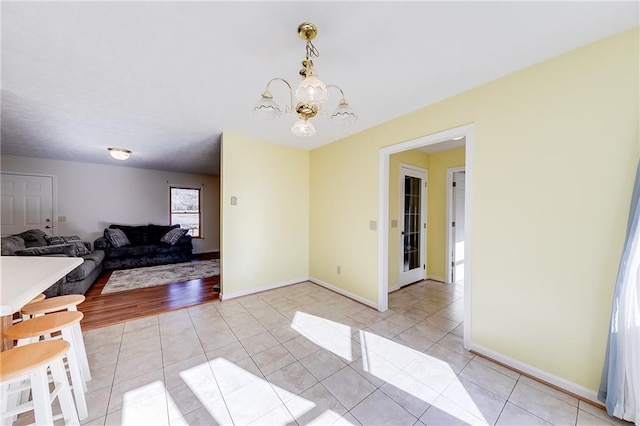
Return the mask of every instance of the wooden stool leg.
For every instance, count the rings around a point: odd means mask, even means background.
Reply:
[[[65,421],[65,424],[78,424],[79,422],[76,408],[74,404],[66,373],[62,359],[51,362],[50,369],[56,388],[59,386],[58,398],[62,411],[63,417]]]
[[[49,390],[49,386],[46,367],[41,367],[30,374],[30,378],[33,397],[33,405],[36,425],[53,425],[53,417]]]
[[[73,345],[75,341],[71,327],[66,327],[61,330],[63,339],[72,344],[72,345],[66,355],[68,361],[73,391],[79,419],[83,420],[88,417],[88,411],[84,391],[84,386],[81,371],[81,366],[78,361],[77,350]]]

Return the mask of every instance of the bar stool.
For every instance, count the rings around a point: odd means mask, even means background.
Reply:
[[[72,294],[72,295],[59,296],[45,299],[41,301],[29,303],[23,307],[21,311],[24,319],[60,311],[77,311],[77,306],[85,301],[85,295]],[[76,338],[76,343],[78,358],[80,362],[84,382],[91,380],[91,375],[80,323],[79,323],[72,329]]]
[[[31,317],[64,310],[75,311],[77,310],[77,306],[85,301],[85,296],[83,295],[72,294],[72,295],[57,296],[37,301],[32,301],[23,307],[21,311],[23,315]]]
[[[44,300],[46,297],[46,295],[42,293],[35,297],[30,301],[27,303],[32,303]]]
[[[55,341],[46,341],[30,344],[0,352],[0,368],[1,404],[0,416],[3,424],[17,415],[33,409],[36,425],[53,425],[54,418],[51,404],[56,397],[58,398],[62,409],[62,416],[67,424],[72,423],[77,424],[78,420],[63,363],[63,358],[70,349],[69,343],[61,340]],[[21,386],[14,388],[9,386],[13,384],[19,384],[27,380],[32,391],[33,399],[25,404],[17,405],[17,399],[12,395],[25,389]],[[51,371],[54,383],[54,391],[50,393],[47,369]]]
[[[59,312],[33,318],[11,326],[6,329],[4,333],[5,337],[17,340],[17,347],[22,347],[44,336],[50,336],[52,333],[61,332],[62,338],[70,344],[70,348],[66,354],[67,361],[71,378],[72,388],[76,403],[79,419],[82,420],[88,417],[88,411],[84,392],[86,391],[86,384],[83,380],[80,361],[77,355],[78,350],[76,337],[72,330],[74,326],[78,324],[83,317],[81,312],[73,311],[71,312]]]
[[[28,302],[27,304],[36,302],[44,300],[46,297],[45,295],[41,293]],[[14,315],[12,324],[13,323],[14,324],[23,320],[22,316],[21,316],[17,313],[15,314]]]

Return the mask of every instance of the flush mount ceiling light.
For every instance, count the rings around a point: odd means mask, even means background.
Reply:
[[[295,91],[295,96],[298,101],[294,109],[293,104],[293,88],[285,79],[277,77],[270,80],[267,84],[266,89],[262,94],[262,98],[253,109],[254,113],[265,119],[275,119],[294,111],[298,114],[299,119],[293,126],[291,130],[296,136],[313,136],[316,132],[315,128],[309,120],[317,115],[323,104],[329,97],[328,88],[335,88],[339,90],[341,97],[337,107],[331,114],[331,121],[349,124],[357,120],[357,116],[349,105],[342,89],[334,84],[325,85],[317,76],[312,59],[319,57],[319,52],[311,42],[317,35],[317,27],[307,21],[298,26],[298,33],[301,38],[306,41],[306,55],[299,73],[302,79]],[[281,81],[288,87],[290,94],[289,105],[282,108],[275,102],[269,88],[273,81]]]
[[[132,153],[132,151],[126,149],[120,148],[108,147],[110,148],[107,148],[112,158],[123,161],[128,159]]]

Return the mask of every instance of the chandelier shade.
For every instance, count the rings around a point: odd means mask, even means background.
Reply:
[[[296,91],[296,99],[301,102],[310,103],[320,105],[328,99],[328,93],[326,85],[314,75],[312,75],[304,78],[299,84]]]
[[[254,113],[264,119],[271,119],[271,120],[279,118],[283,113],[279,106],[273,99],[272,95],[267,91],[263,92],[261,100],[257,103],[253,110]]]
[[[294,125],[291,130],[293,134],[298,136],[305,137],[313,136],[316,132],[316,130],[312,123],[305,119],[299,119]]]
[[[260,101],[256,104],[253,110],[256,115],[266,119],[276,119],[295,110],[299,119],[291,129],[292,133],[298,136],[305,137],[313,136],[316,132],[315,126],[309,120],[316,116],[321,107],[329,98],[329,88],[334,87],[340,91],[341,97],[339,104],[331,115],[331,122],[350,124],[357,120],[357,115],[349,105],[341,88],[333,84],[327,85],[318,78],[312,59],[319,56],[318,49],[310,42],[317,36],[317,28],[313,24],[305,22],[299,25],[298,33],[301,38],[306,41],[306,55],[299,73],[302,78],[295,91],[295,97],[298,103],[295,107],[293,102],[294,94],[291,84],[283,78],[276,77],[268,81],[266,90],[262,94]],[[276,103],[269,89],[271,83],[277,80],[283,82],[288,87],[290,96],[290,103],[283,108]]]
[[[357,115],[344,99],[343,99],[337,108],[332,112],[331,117],[332,121],[344,124],[350,124],[354,123],[357,119]]]

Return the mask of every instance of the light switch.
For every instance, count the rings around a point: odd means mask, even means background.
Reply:
[[[237,205],[237,197],[233,196],[232,198],[231,196],[231,205]]]
[[[369,229],[373,231],[377,230],[377,221],[370,221],[369,224]]]
[[[392,220],[391,223],[391,228],[397,228],[398,226],[398,220]]]
[[[58,221],[59,223],[63,223],[66,222],[66,216],[58,216]]]

